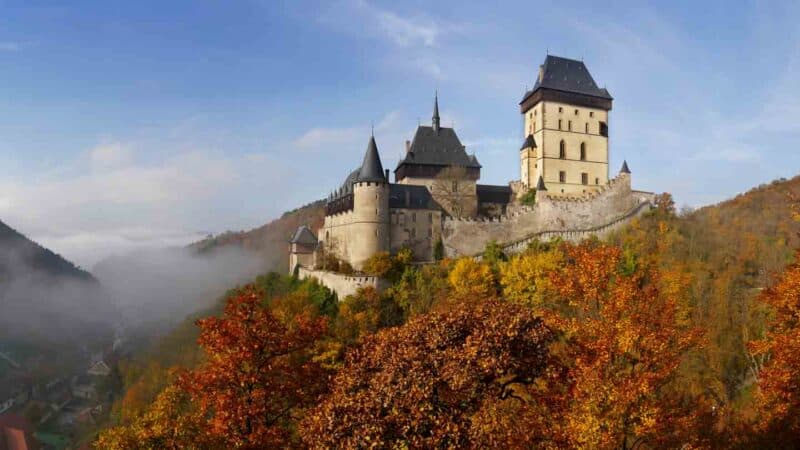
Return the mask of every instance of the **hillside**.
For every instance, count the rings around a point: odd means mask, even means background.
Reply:
[[[288,265],[288,242],[297,227],[301,225],[307,225],[313,229],[321,228],[324,218],[324,202],[319,200],[285,213],[281,217],[253,230],[241,232],[229,232],[194,243],[189,247],[201,253],[212,253],[221,249],[234,247],[254,252],[264,258],[265,270],[275,270],[283,272]]]
[[[113,334],[113,325],[119,321],[118,311],[110,301],[108,293],[93,276],[62,257],[34,242],[4,223],[0,222],[0,351],[15,359],[23,369],[31,373],[57,371],[73,365],[81,351],[91,350],[107,344]],[[8,382],[0,378],[0,385]]]

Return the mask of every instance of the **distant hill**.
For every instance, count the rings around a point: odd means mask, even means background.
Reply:
[[[76,343],[86,344],[95,337],[101,335],[107,336],[111,333],[112,325],[118,318],[116,309],[110,301],[108,294],[91,274],[55,253],[34,242],[4,223],[0,221],[0,349],[21,343],[38,345],[42,343],[72,345]]]
[[[22,265],[26,271],[31,270],[44,275],[55,277],[80,280],[91,282],[97,282],[92,275],[59,255],[29,239],[0,220],[0,275],[0,280],[4,280],[16,272]]]
[[[296,228],[301,225],[307,225],[313,230],[322,226],[324,219],[324,201],[319,200],[285,213],[281,217],[253,230],[242,232],[229,232],[194,243],[189,247],[201,253],[211,253],[222,248],[235,247],[254,252],[264,258],[265,271],[274,270],[284,272],[288,266],[288,242]]]

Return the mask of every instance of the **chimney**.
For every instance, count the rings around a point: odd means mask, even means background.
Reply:
[[[543,79],[544,71],[544,66],[542,65],[539,66],[539,70],[538,79],[539,83],[542,83]]]

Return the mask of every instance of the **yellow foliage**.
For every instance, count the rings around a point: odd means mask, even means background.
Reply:
[[[488,298],[496,295],[495,278],[491,269],[488,265],[480,263],[471,258],[462,258],[457,261],[448,276],[448,280],[456,296],[462,299],[475,298]]]
[[[512,257],[510,261],[500,264],[500,281],[505,299],[510,301],[534,307],[540,306],[549,287],[549,273],[557,269],[563,260],[561,253],[557,249],[548,252],[526,253]]]

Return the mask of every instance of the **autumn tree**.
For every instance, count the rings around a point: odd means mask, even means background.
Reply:
[[[456,303],[451,310],[419,316],[401,327],[384,330],[368,337],[348,354],[345,366],[334,378],[331,393],[306,416],[300,431],[304,443],[312,448],[460,448],[486,446],[501,448],[515,445],[522,439],[528,446],[540,439],[550,439],[515,418],[528,416],[537,408],[526,391],[546,369],[548,356],[547,345],[552,335],[528,308],[496,300],[482,299],[485,301]]]
[[[298,315],[288,326],[281,323],[263,303],[261,294],[251,285],[227,300],[223,317],[211,317],[198,321],[201,332],[198,342],[206,353],[206,362],[199,368],[184,375],[180,385],[189,392],[203,415],[209,417],[208,424],[211,433],[224,439],[229,447],[248,448],[281,447],[289,443],[294,419],[301,409],[311,404],[325,387],[324,380],[325,374],[318,364],[310,360],[310,350],[326,328],[326,317],[311,318],[306,314]]]
[[[152,450],[156,449],[173,450],[208,450],[224,447],[224,441],[208,433],[205,418],[192,403],[187,392],[175,384],[166,387],[142,415],[137,417],[129,424],[112,427],[102,432],[93,445],[97,450]]]
[[[793,448],[800,446],[800,264],[796,262],[786,269],[776,285],[763,291],[759,299],[770,307],[773,314],[765,338],[750,343],[751,356],[756,361],[758,385],[757,401],[760,418],[758,425],[760,431],[770,437],[776,447]],[[795,258],[800,259],[800,251]]]
[[[477,261],[472,258],[460,258],[454,265],[448,277],[452,290],[456,297],[463,299],[482,299],[496,295],[496,279],[491,267],[487,264],[482,263]]]
[[[622,254],[620,248],[598,243],[586,242],[578,246],[564,245],[564,264],[556,271],[551,272],[551,282],[556,296],[554,302],[542,310],[548,325],[561,331],[565,345],[556,349],[556,355],[569,370],[568,397],[561,397],[564,403],[553,410],[553,420],[562,426],[563,435],[571,437],[573,446],[593,448],[631,448],[643,442],[656,447],[667,445],[670,439],[683,439],[676,430],[689,413],[670,397],[666,388],[675,375],[684,355],[697,344],[701,336],[700,331],[687,325],[681,318],[679,302],[673,297],[663,295],[658,291],[657,271],[641,270],[626,275],[621,269]],[[556,387],[556,394],[566,387]]]

